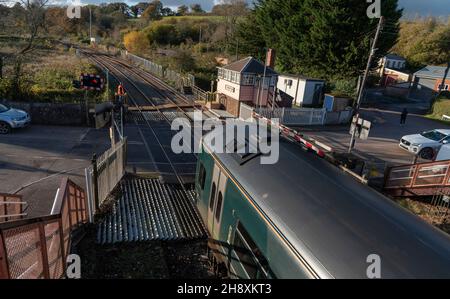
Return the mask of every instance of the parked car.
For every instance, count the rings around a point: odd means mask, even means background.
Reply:
[[[0,104],[0,134],[7,134],[14,128],[20,128],[25,127],[29,125],[31,121],[31,119],[28,113],[22,110],[12,108],[4,104]]]
[[[399,146],[404,149],[419,156],[420,158],[428,160],[432,160],[440,149],[442,145],[450,143],[450,130],[446,129],[434,129],[436,130],[427,131],[420,134],[409,135],[402,137]]]

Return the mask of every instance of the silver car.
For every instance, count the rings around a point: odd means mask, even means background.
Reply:
[[[450,130],[446,129],[437,129],[435,130],[427,131],[420,134],[409,135],[402,137],[399,146],[404,149],[419,156],[419,157],[423,159],[430,160],[434,158],[436,154],[440,149],[442,145],[450,143]]]
[[[0,134],[7,134],[14,128],[21,128],[25,127],[29,125],[31,121],[31,119],[28,113],[22,110],[12,108],[4,104],[0,104]]]

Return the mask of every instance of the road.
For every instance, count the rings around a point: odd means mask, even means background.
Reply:
[[[0,135],[0,192],[21,194],[28,205],[26,211],[31,217],[49,215],[57,189],[63,177],[67,176],[81,186],[85,187],[84,168],[89,165],[93,153],[102,154],[110,145],[107,131],[81,127],[72,127],[52,126],[32,125],[31,127],[14,131],[8,135]],[[48,179],[31,184],[49,176],[53,176]],[[70,171],[65,174],[58,174],[64,171]]]
[[[28,128],[13,131],[11,135],[0,135],[0,192],[21,194],[28,204],[26,211],[29,217],[49,215],[57,189],[63,177],[67,176],[80,186],[85,187],[84,168],[89,165],[93,153],[100,155],[110,147],[109,133],[107,129],[97,130],[93,128],[33,125]],[[125,134],[128,138],[128,166],[127,171],[138,173],[152,173],[171,174],[175,172],[185,181],[191,181],[195,173],[196,158],[193,154],[183,155],[175,155],[170,148],[172,137],[176,132],[170,130],[170,122],[156,112],[131,113],[125,128]],[[155,105],[167,104],[171,97],[183,101],[169,89],[152,85],[130,69],[120,75],[112,69],[112,74],[118,77],[124,84],[128,92],[142,105],[157,104]],[[168,109],[163,112],[170,117],[176,116],[177,109]],[[120,61],[115,64],[120,69],[124,68]],[[124,78],[125,73],[129,79]]]
[[[416,134],[427,130],[436,129],[450,129],[450,125],[446,125],[426,118],[420,115],[410,114],[406,126],[400,126],[400,112],[394,111],[389,111],[372,108],[361,109],[363,118],[372,122],[372,127],[368,140],[357,140],[354,153],[368,160],[375,162],[387,162],[393,164],[410,164],[414,159],[413,155],[399,148],[398,144],[402,136],[410,134]],[[327,126],[325,127],[304,127],[300,128],[304,133],[313,138],[330,146],[337,152],[346,152],[350,141],[349,126]]]

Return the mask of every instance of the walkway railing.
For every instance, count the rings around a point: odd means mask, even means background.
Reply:
[[[26,204],[22,199],[22,195],[4,194],[0,194],[0,223],[8,221],[18,220],[27,215],[27,214],[23,212]]]
[[[88,218],[86,197],[83,189],[65,177],[60,185],[51,215],[42,217],[12,221],[0,224],[0,279],[27,279],[46,278],[54,279],[63,277],[65,273],[67,256],[70,252],[71,240],[71,233],[82,224],[87,222]]]
[[[410,165],[397,166],[388,169],[386,175],[384,188],[389,191],[395,189],[418,189],[450,187],[450,161],[441,161],[437,162],[425,163]]]

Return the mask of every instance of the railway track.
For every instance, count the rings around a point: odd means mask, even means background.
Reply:
[[[180,106],[182,98],[177,96],[178,102],[171,99],[167,96],[160,92],[159,88],[168,88],[160,82],[155,85],[150,79],[143,74],[141,74],[132,67],[128,66],[122,62],[105,55],[100,55],[84,51],[80,51],[94,63],[105,69],[109,70],[111,76],[118,82],[122,82],[126,87],[128,94],[128,99],[137,110],[140,115],[141,122],[145,123],[147,128],[149,128],[151,133],[158,144],[162,152],[170,167],[171,173],[161,172],[161,174],[174,175],[177,181],[184,187],[182,175],[180,175],[166,150],[166,148],[148,119],[148,113],[142,110],[142,106],[151,106],[156,110],[152,113],[158,114],[160,120],[164,120],[169,126],[167,129],[169,130],[173,117],[169,117],[168,114],[173,114],[184,117],[190,121],[190,117]],[[173,109],[164,111],[157,106],[164,104],[157,101],[161,98],[175,106],[175,112]],[[150,97],[140,84],[150,85],[152,92],[156,94],[155,97]],[[136,118],[134,121],[141,136],[145,143],[144,134],[140,128]],[[156,165],[162,163],[154,163],[158,170],[159,169]],[[149,147],[146,143],[146,147],[149,152]],[[184,106],[187,102],[183,99]]]

